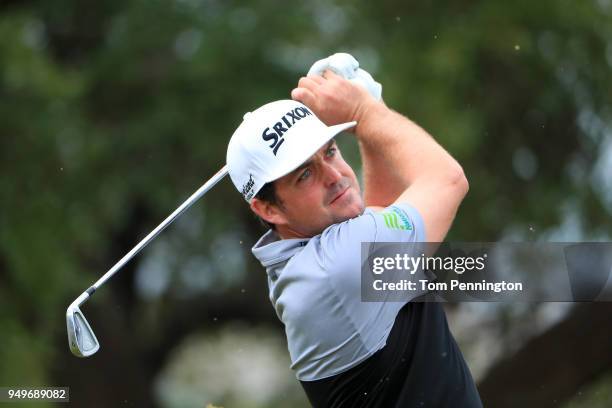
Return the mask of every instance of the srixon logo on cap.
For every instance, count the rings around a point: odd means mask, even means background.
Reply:
[[[262,134],[263,141],[272,141],[269,146],[272,150],[273,154],[276,155],[277,151],[284,141],[283,134],[289,130],[296,122],[307,116],[312,114],[309,110],[303,107],[298,107],[282,116],[279,121],[272,126],[265,129]]]

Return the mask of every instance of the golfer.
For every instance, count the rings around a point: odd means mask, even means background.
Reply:
[[[441,304],[433,302],[361,302],[361,242],[439,242],[444,240],[460,204],[468,190],[468,183],[460,165],[423,129],[370,95],[366,89],[328,70],[322,76],[312,75],[302,78],[291,94],[292,100],[273,101],[246,115],[228,145],[227,163],[231,179],[248,203],[253,212],[271,227],[251,250],[267,271],[270,299],[285,328],[292,368],[314,407],[482,407],[481,401],[468,367],[450,331]],[[354,171],[344,160],[334,138],[342,130],[350,130],[358,140],[363,166],[363,195]],[[398,216],[399,224],[384,223],[387,214]]]

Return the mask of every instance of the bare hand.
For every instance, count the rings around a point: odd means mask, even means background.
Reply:
[[[291,92],[291,98],[308,106],[327,126],[353,121],[359,121],[371,105],[379,103],[369,93],[366,89],[349,81],[327,69],[322,76],[314,75],[301,78],[298,83],[298,87]]]

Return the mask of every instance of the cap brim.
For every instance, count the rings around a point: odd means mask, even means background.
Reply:
[[[285,161],[286,165],[279,167],[275,173],[271,175],[269,179],[264,182],[268,183],[278,179],[290,173],[299,167],[318,151],[322,147],[334,137],[343,131],[357,125],[357,121],[354,121],[326,127],[326,131],[313,137],[304,138],[296,143],[293,147],[292,161]]]

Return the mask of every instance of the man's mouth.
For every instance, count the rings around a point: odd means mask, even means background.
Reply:
[[[335,202],[340,198],[345,195],[348,190],[350,187],[351,186],[347,186],[341,191],[331,200],[329,204],[331,205]]]

